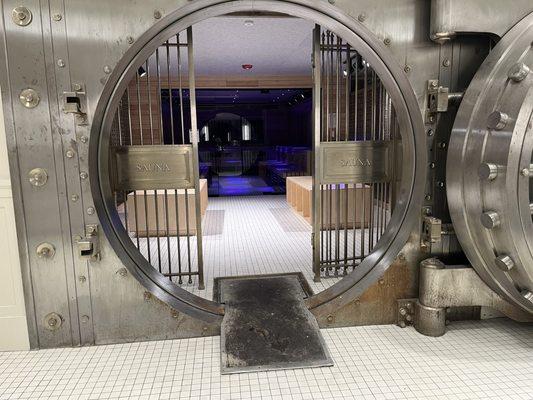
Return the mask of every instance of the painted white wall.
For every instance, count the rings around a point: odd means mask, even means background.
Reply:
[[[0,276],[0,351],[9,350],[29,350],[29,342],[22,283],[20,262],[18,250],[13,201],[10,180],[5,128],[0,89],[0,228]]]

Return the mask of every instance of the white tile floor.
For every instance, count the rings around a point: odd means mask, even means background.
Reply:
[[[522,325],[504,319],[500,320],[453,323],[442,338],[430,338],[419,335],[413,328],[400,329],[394,326],[380,326],[331,329],[322,331],[335,363],[335,367],[311,369],[278,371],[220,376],[219,337],[149,342],[69,349],[59,349],[24,352],[0,353],[0,399],[269,399],[518,399],[533,400],[533,325]]]

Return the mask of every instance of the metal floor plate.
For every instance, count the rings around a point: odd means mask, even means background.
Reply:
[[[332,366],[333,363],[314,316],[310,313],[303,301],[308,294],[303,286],[298,273],[283,275],[229,278],[217,280],[218,294],[225,305],[225,313],[221,330],[221,373],[226,374],[299,368]]]

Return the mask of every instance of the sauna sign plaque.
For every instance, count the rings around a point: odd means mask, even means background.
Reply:
[[[112,160],[115,173],[115,189],[124,191],[135,190],[180,189],[194,188],[193,150],[192,145],[159,145],[155,146],[125,146],[115,148]]]
[[[365,142],[320,142],[320,184],[339,184],[385,182],[390,180],[391,153],[392,142],[388,141],[369,141]]]

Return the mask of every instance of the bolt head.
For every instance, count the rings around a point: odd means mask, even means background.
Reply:
[[[133,44],[134,42],[134,38],[132,36],[128,36],[126,39],[128,44]]]
[[[449,67],[451,65],[451,61],[449,59],[445,59],[442,64],[443,64],[444,67]]]
[[[494,211],[485,211],[481,216],[480,220],[482,225],[487,229],[491,230],[496,228],[500,226],[501,224],[501,219],[498,213]]]
[[[34,89],[28,88],[21,91],[19,97],[20,102],[22,103],[24,107],[31,109],[36,107],[38,105],[40,101],[40,96]]]
[[[73,202],[77,202],[79,200],[79,196],[77,194],[73,194],[71,197],[71,199]]]
[[[87,214],[92,215],[96,212],[95,211],[94,207],[90,207],[88,208],[87,209]]]
[[[88,138],[86,136],[82,136],[80,139],[82,143],[86,143],[88,142]]]
[[[66,151],[66,157],[69,158],[73,158],[75,154],[73,150],[70,149]]]
[[[87,172],[81,172],[80,174],[80,178],[83,180],[87,179],[88,177],[88,176]]]
[[[499,173],[499,169],[498,165],[490,163],[482,163],[479,168],[478,170],[478,174],[479,178],[485,180],[492,181],[496,179]]]
[[[364,22],[367,18],[367,15],[364,13],[362,13],[358,15],[358,19],[360,22]]]
[[[498,256],[495,260],[497,267],[501,270],[505,272],[509,272],[511,270],[515,267],[515,264],[511,257],[507,255],[500,255],[502,256]]]
[[[33,186],[40,187],[45,185],[47,181],[48,177],[46,170],[45,170],[41,168],[35,168],[30,171],[28,175],[29,177],[29,181]]]
[[[522,81],[528,76],[531,71],[531,69],[525,64],[521,62],[518,62],[511,67],[508,73],[508,76],[512,81],[517,83]]]
[[[154,13],[154,18],[156,19],[160,19],[162,15],[160,11],[159,10],[155,10]]]
[[[29,25],[32,21],[32,14],[31,12],[28,8],[20,6],[22,7],[17,7],[13,9],[12,14],[12,20],[16,25],[21,26],[25,26]]]
[[[506,127],[510,120],[510,118],[507,114],[500,111],[493,111],[489,116],[487,122],[487,126],[489,129],[498,130],[502,130]]]
[[[409,73],[411,70],[411,66],[407,65],[404,66],[404,71],[405,73]]]
[[[82,275],[78,277],[78,279],[80,283],[82,283],[86,282],[86,277]]]
[[[53,15],[52,18],[54,21],[58,22],[62,20],[62,15],[58,13],[57,13]]]

